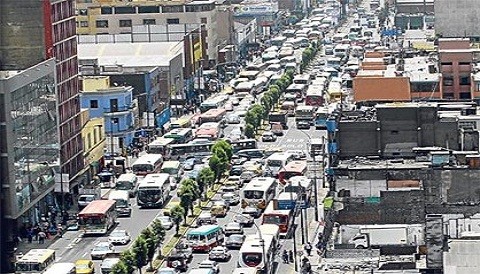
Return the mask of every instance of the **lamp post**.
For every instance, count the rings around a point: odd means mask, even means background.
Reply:
[[[112,168],[113,172],[112,177],[112,183],[115,184],[116,174],[114,167],[114,165],[113,165],[115,161],[114,160],[114,144],[113,139],[114,141],[113,134],[114,134],[113,125],[116,124],[119,128],[119,118],[113,117],[112,117],[110,121],[111,122],[110,127],[110,143],[111,141],[110,148],[111,150],[110,155],[112,159]],[[111,187],[111,186],[112,185],[108,186]]]

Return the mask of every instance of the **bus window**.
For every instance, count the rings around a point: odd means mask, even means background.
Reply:
[[[199,227],[191,230],[187,234],[187,240],[194,251],[207,251],[213,248],[213,247],[222,245],[223,239],[224,239],[224,235],[221,227],[217,225],[203,225]]]
[[[153,173],[160,170],[161,166],[163,162],[163,156],[160,154],[146,154],[137,159],[132,166],[132,170],[136,175],[141,176],[145,176],[146,174]]]
[[[124,190],[129,192],[130,197],[134,197],[135,193],[135,188],[136,190],[138,180],[136,175],[132,173],[127,173],[119,176],[115,183],[115,189],[118,190]]]
[[[186,143],[192,140],[193,138],[193,130],[190,128],[176,128],[178,129],[174,129],[164,134],[163,138],[169,138],[174,139],[176,143]]]

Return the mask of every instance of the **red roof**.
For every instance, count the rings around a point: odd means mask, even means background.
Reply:
[[[115,200],[95,200],[91,202],[79,213],[79,216],[84,215],[94,215],[103,214],[107,212],[112,206],[115,206]]]

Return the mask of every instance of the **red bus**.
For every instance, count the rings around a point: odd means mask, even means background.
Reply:
[[[276,202],[270,202],[264,212],[262,216],[262,225],[267,224],[274,224],[279,226],[280,236],[288,238],[293,230],[293,221],[295,217],[292,209],[275,209],[274,204]]]
[[[307,161],[300,161],[296,160],[298,161],[291,161],[280,170],[278,176],[279,180],[282,184],[286,184],[287,180],[294,176],[303,176],[306,174],[307,170]]]
[[[307,91],[305,101],[305,105],[310,106],[314,106],[318,107],[323,105],[324,103],[323,90],[318,88],[309,88]]]
[[[115,225],[117,216],[116,205],[116,200],[94,200],[87,205],[78,215],[80,227],[83,231],[85,235],[92,234],[105,234]]]
[[[213,122],[220,122],[224,117],[226,113],[226,110],[222,108],[219,108],[215,109],[211,109],[200,115],[200,123]]]

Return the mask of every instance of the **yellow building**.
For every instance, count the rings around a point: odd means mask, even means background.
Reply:
[[[80,114],[81,118],[82,130],[81,134],[84,148],[84,152],[85,166],[89,168],[91,176],[100,172],[100,170],[103,160],[105,144],[104,121],[104,117],[96,118],[89,118],[89,109],[82,109]]]

